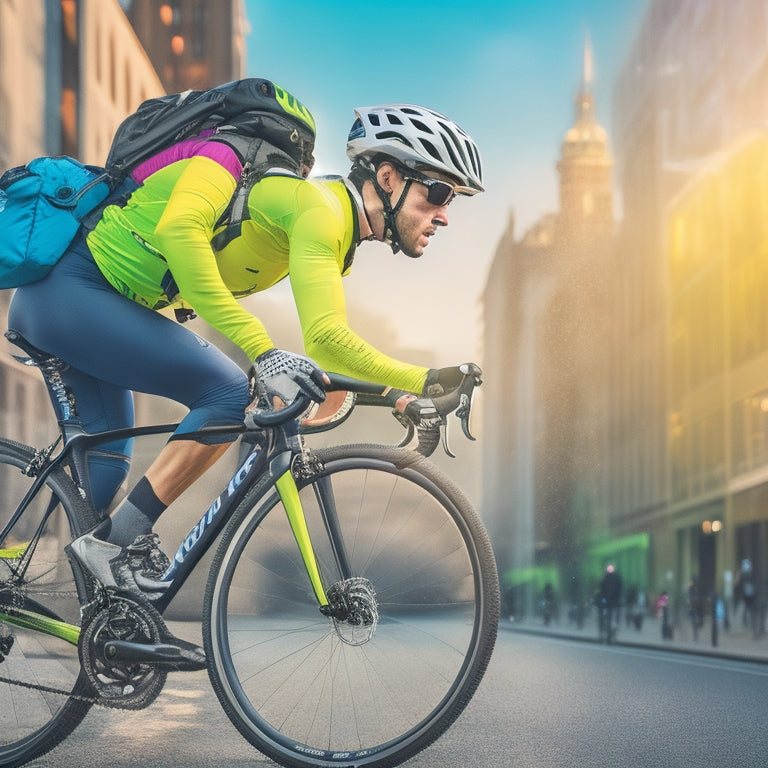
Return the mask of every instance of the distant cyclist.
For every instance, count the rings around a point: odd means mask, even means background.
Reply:
[[[243,222],[241,235],[216,252],[211,244],[215,226],[231,199],[243,162],[229,144],[193,139],[160,153],[133,171],[139,186],[123,207],[110,206],[88,237],[79,236],[45,280],[18,288],[10,306],[8,325],[41,349],[65,359],[64,383],[76,395],[77,419],[88,433],[133,425],[132,390],[173,399],[190,409],[174,435],[110,519],[72,543],[72,552],[103,585],[151,592],[162,588],[156,580],[169,566],[152,527],[164,510],[224,453],[233,437],[190,439],[189,434],[207,426],[240,424],[250,401],[248,380],[242,369],[215,346],[157,311],[171,299],[193,311],[243,350],[253,363],[265,405],[291,402],[301,391],[321,402],[326,369],[419,394],[433,395],[456,388],[462,376],[457,366],[429,370],[392,359],[363,340],[348,326],[342,277],[349,273],[357,246],[364,240],[378,240],[411,257],[420,257],[434,234],[448,223],[447,207],[456,196],[483,191],[479,153],[472,139],[453,121],[425,107],[401,104],[359,108],[346,145],[352,167],[348,177],[309,179],[293,175],[268,175],[253,186],[249,198],[249,219]],[[262,323],[238,304],[236,299],[268,288],[289,276],[308,357],[277,349]],[[91,494],[96,509],[106,510],[128,472],[130,445],[112,442],[89,455]],[[176,292],[168,298],[169,277]]]

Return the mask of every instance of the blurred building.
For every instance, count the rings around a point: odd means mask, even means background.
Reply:
[[[768,372],[768,310],[764,307],[768,288],[766,164],[768,157],[768,8],[762,0],[710,2],[653,0],[616,84],[614,125],[617,160],[621,170],[624,211],[619,333],[625,354],[616,354],[613,378],[617,382],[609,453],[611,513],[617,533],[649,531],[652,538],[652,588],[680,594],[691,577],[698,576],[703,591],[730,595],[742,559],[753,561],[763,598],[768,597],[768,454],[766,447]]]
[[[682,596],[693,577],[703,593],[737,597],[739,569],[748,563],[764,607],[768,598],[768,159],[768,6],[761,0],[714,2],[652,0],[615,84],[612,138],[624,216],[615,230],[587,211],[610,210],[605,186],[609,158],[600,152],[602,134],[589,126],[587,102],[566,138],[560,161],[561,211],[544,219],[517,241],[511,225],[500,242],[485,295],[487,398],[484,511],[508,586],[541,577],[552,564],[563,589],[579,564],[596,579],[602,565],[613,559],[629,583],[652,594]],[[595,196],[584,195],[591,183]]]
[[[201,90],[244,77],[246,64],[245,30],[247,26],[243,0],[219,0],[215,3],[199,0],[120,0],[120,4],[168,93],[177,93],[188,89]]]
[[[0,1],[0,159],[3,169],[45,154],[68,154],[91,164],[104,162],[112,134],[121,120],[145,98],[163,93],[162,85],[116,0],[28,0],[24,3]],[[10,355],[15,350],[0,338],[0,433],[26,443],[41,444],[55,431],[47,396],[39,372],[16,363]],[[10,291],[0,291],[0,327],[5,330]]]
[[[17,165],[42,152],[46,145],[46,112],[47,98],[46,47],[46,0],[30,0],[25,3],[0,2],[0,170]]]
[[[608,337],[612,326],[607,322],[614,234],[611,156],[606,131],[597,123],[592,85],[592,55],[589,43],[585,47],[583,80],[575,98],[575,122],[565,135],[557,167],[560,185],[560,211],[544,217],[517,240],[512,219],[497,249],[484,295],[485,327],[484,367],[486,372],[484,435],[483,515],[493,539],[506,588],[513,588],[524,602],[547,581],[560,588],[583,590],[583,552],[590,546],[595,529],[605,529],[600,458],[605,449],[605,400],[607,396]]]
[[[244,67],[244,18],[241,0],[215,4],[200,2],[120,2],[113,0],[0,0],[0,166],[4,169],[45,154],[68,154],[90,164],[104,163],[114,132],[120,122],[146,99],[173,90],[207,87],[242,76]],[[51,433],[50,407],[38,372],[16,363],[10,356],[14,350],[0,337],[0,433],[26,443],[41,444]],[[169,420],[167,404],[151,398],[138,397],[137,420]],[[4,331],[11,291],[0,291],[0,325]],[[143,44],[152,45],[151,56]]]

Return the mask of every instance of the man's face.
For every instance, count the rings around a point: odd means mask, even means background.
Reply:
[[[428,187],[417,181],[410,181],[403,204],[396,216],[396,223],[400,238],[401,249],[407,255],[415,258],[420,257],[439,227],[448,225],[447,210],[448,203],[441,205],[434,205],[428,201]],[[399,178],[393,197],[394,202],[399,199],[405,188],[406,180]],[[435,173],[421,174],[444,181],[451,181],[446,177]]]

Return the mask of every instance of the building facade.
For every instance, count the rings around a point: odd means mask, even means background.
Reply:
[[[612,163],[606,131],[597,123],[591,80],[591,48],[586,44],[583,80],[575,98],[575,122],[565,135],[557,167],[560,183],[560,211],[544,217],[518,240],[511,220],[495,255],[483,299],[485,315],[484,360],[488,390],[485,394],[483,514],[493,539],[505,587],[512,603],[510,610],[525,611],[547,582],[576,599],[589,588],[582,553],[592,545],[595,530],[605,530],[600,457],[604,450],[607,354],[611,324],[607,322],[611,250],[614,234],[611,173]]]
[[[510,228],[500,243],[485,296],[487,368],[501,360],[497,374],[489,373],[485,514],[509,585],[555,561],[562,589],[567,587],[568,551],[551,549],[553,525],[570,538],[583,566],[596,578],[601,564],[616,561],[627,582],[652,596],[667,591],[679,616],[684,614],[689,584],[705,597],[723,596],[731,609],[738,604],[740,579],[746,569],[757,584],[762,627],[768,602],[768,416],[768,190],[768,7],[760,0],[737,0],[732,3],[652,0],[615,84],[611,140],[623,205],[623,219],[603,241],[591,234],[566,256],[557,256],[559,238],[566,229],[564,219],[600,207],[579,191],[567,162],[577,146],[564,146],[560,162],[561,211],[537,224],[518,242]],[[512,389],[491,392],[490,381],[514,374]],[[596,187],[601,189],[608,158],[591,169]],[[590,299],[575,312],[567,310],[584,295]],[[583,133],[578,117],[568,136]]]
[[[246,64],[245,32],[247,27],[243,0],[228,0],[212,3],[205,0],[170,0],[163,2],[156,0],[121,0],[120,4],[168,93],[177,93],[188,89],[201,90],[244,77]]]
[[[46,89],[46,0],[7,0],[0,4],[0,168],[5,169],[22,163],[42,152],[46,146],[45,125],[47,96]]]
[[[610,455],[613,459],[610,494],[615,531],[649,531],[652,538],[652,587],[681,597],[692,579],[703,593],[737,598],[739,573],[745,560],[759,581],[763,599],[768,595],[768,514],[763,503],[768,465],[762,446],[764,440],[763,393],[768,381],[765,296],[768,265],[764,222],[768,211],[762,176],[766,162],[768,111],[768,8],[759,0],[739,0],[735,3],[653,0],[616,84],[614,125],[617,159],[622,169],[624,253],[621,302],[625,307],[621,332],[626,353],[615,357],[614,380],[629,388],[624,396],[615,398]]]

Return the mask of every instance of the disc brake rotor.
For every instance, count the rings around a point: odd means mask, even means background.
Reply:
[[[378,605],[374,588],[370,580],[360,577],[354,577],[334,583],[328,590],[329,607],[328,614],[332,620],[337,634],[344,643],[351,645],[362,645],[371,640],[376,630],[379,618]]]

